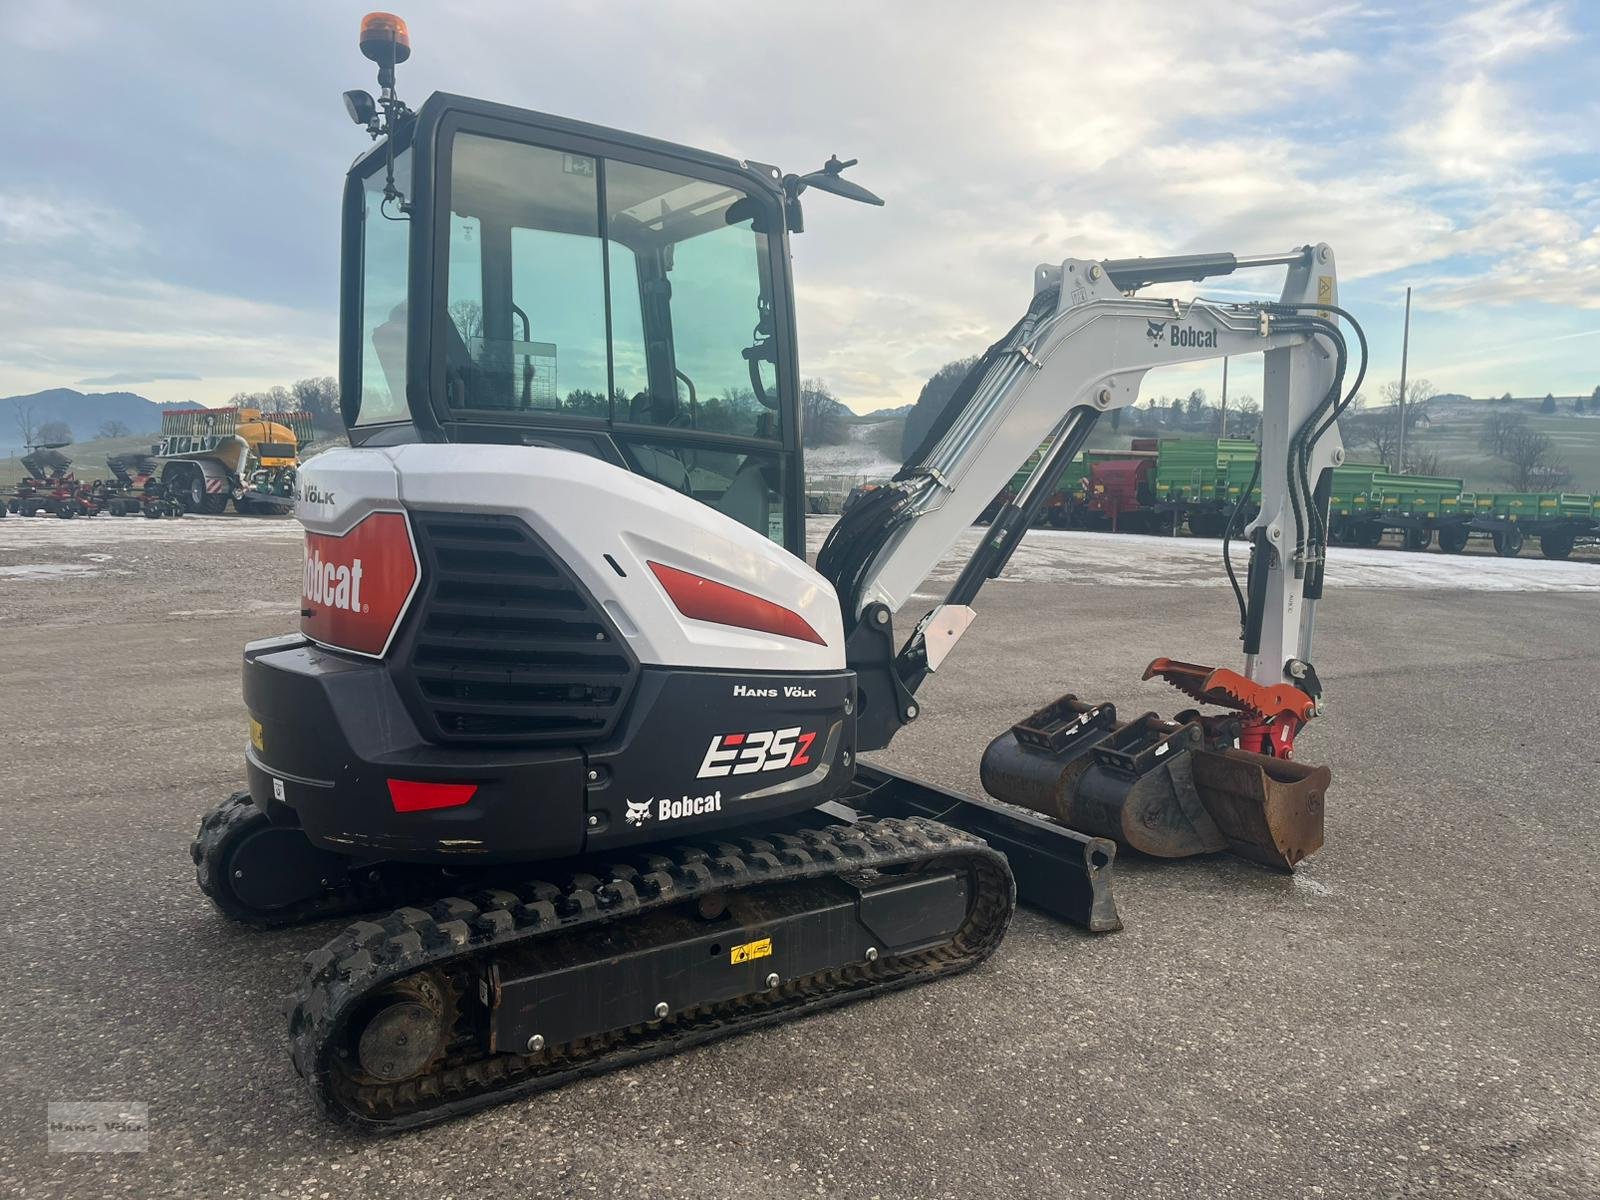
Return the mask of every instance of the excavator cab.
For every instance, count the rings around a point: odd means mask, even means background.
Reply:
[[[797,554],[803,554],[803,484],[788,234],[795,205],[778,170],[631,134],[454,95],[434,94],[413,113],[395,101],[385,135],[350,168],[344,196],[340,374],[344,418],[354,445],[431,441],[550,445],[583,452],[638,473],[723,512]]]

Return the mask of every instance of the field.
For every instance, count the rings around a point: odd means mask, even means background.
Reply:
[[[1114,886],[1127,929],[1095,939],[1024,910],[992,961],[965,975],[659,1061],[416,1134],[373,1142],[336,1133],[316,1117],[288,1060],[280,1003],[303,955],[333,935],[335,924],[262,935],[227,925],[196,891],[187,847],[200,812],[240,783],[246,718],[239,698],[239,647],[294,626],[302,540],[295,522],[186,517],[180,521],[0,522],[0,725],[6,732],[0,877],[8,883],[0,1107],[0,1193],[9,1196],[428,1197],[502,1194],[613,1197],[1147,1197],[1570,1199],[1600,1194],[1600,1015],[1594,1003],[1597,965],[1593,746],[1549,714],[1592,708],[1595,566],[1335,549],[1317,635],[1329,712],[1300,738],[1302,756],[1334,767],[1326,847],[1289,879],[1226,856],[1167,863],[1120,856]],[[1209,542],[1033,532],[1013,574],[983,593],[978,623],[921,695],[926,712],[881,760],[953,787],[974,790],[987,739],[1062,690],[1111,700],[1129,714],[1188,703],[1138,674],[1154,654],[1232,663],[1237,634]],[[149,1152],[101,1156],[46,1152],[47,1100],[147,1102]]]
[[[1503,477],[1504,466],[1482,452],[1478,442],[1490,408],[1476,414],[1459,406],[1447,410],[1429,426],[1422,427],[1416,443],[1423,451],[1438,451],[1441,475],[1464,478],[1467,490],[1513,490]],[[1529,429],[1548,434],[1556,444],[1558,455],[1573,474],[1568,491],[1586,493],[1600,492],[1600,416],[1579,416],[1569,412],[1550,415],[1525,412]]]

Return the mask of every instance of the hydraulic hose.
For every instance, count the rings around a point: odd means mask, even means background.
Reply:
[[[1238,606],[1242,637],[1248,620],[1246,600],[1237,578],[1231,559],[1231,541],[1243,511],[1260,478],[1261,468],[1261,457],[1258,446],[1258,451],[1250,478],[1234,507],[1223,533],[1222,546],[1225,570]]]

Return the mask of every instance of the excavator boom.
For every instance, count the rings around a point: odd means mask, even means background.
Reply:
[[[844,515],[825,543],[817,565],[838,590],[849,633],[849,662],[863,682],[860,727],[864,748],[882,745],[921,711],[913,695],[976,619],[971,604],[984,582],[999,575],[1067,463],[1082,449],[1101,414],[1132,406],[1150,369],[1260,353],[1264,370],[1259,511],[1247,525],[1240,519],[1255,487],[1247,488],[1225,532],[1224,565],[1234,535],[1251,544],[1245,586],[1235,583],[1244,655],[1240,671],[1157,658],[1143,677],[1162,677],[1201,702],[1229,709],[1235,715],[1169,723],[1154,715],[1118,724],[1109,705],[1096,707],[1097,725],[1064,697],[997,738],[985,758],[985,782],[992,794],[1155,854],[1193,853],[1233,846],[1257,860],[1287,867],[1320,845],[1322,779],[1284,768],[1298,731],[1320,711],[1321,683],[1311,663],[1314,614],[1325,571],[1327,473],[1345,457],[1335,421],[1344,403],[1348,350],[1340,325],[1333,251],[1321,243],[1279,255],[1192,255],[1169,259],[1071,260],[1035,271],[1033,300],[1021,320],[982,357],[896,480]],[[892,619],[995,495],[1030,458],[1035,464],[1020,492],[997,513],[942,603],[924,615],[901,647],[893,642]],[[1146,298],[1131,294],[1140,287],[1269,267],[1288,268],[1279,299],[1250,303]],[[1149,840],[1135,831],[1157,827],[1182,834]]]

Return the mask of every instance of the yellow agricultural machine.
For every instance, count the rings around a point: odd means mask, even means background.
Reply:
[[[305,412],[264,412],[248,407],[170,410],[162,414],[161,438],[153,453],[161,461],[160,480],[167,494],[190,512],[221,514],[230,500],[241,514],[287,514],[293,507],[299,448],[312,438],[311,417]]]

